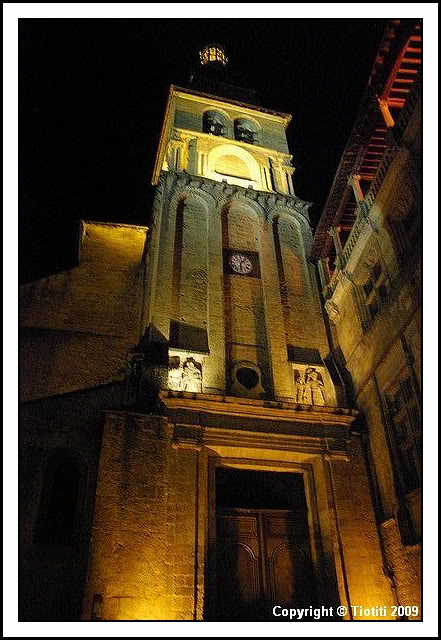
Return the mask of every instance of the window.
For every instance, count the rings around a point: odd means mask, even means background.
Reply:
[[[365,319],[365,323],[368,327],[375,318],[383,305],[386,302],[388,294],[388,285],[386,277],[379,262],[376,262],[373,266],[369,267],[369,276],[362,286],[365,300],[365,305],[367,312]]]
[[[405,216],[399,219],[394,219],[390,217],[388,220],[393,242],[397,253],[397,257],[399,262],[404,265],[408,264],[409,260],[409,255],[415,249],[419,250],[421,243],[421,213],[416,204],[413,204]]]
[[[225,155],[220,157],[216,160],[215,167],[215,172],[223,175],[232,176],[247,180],[251,180],[249,168],[243,160],[237,156],[233,155]]]
[[[235,139],[239,141],[248,143],[249,144],[256,144],[256,129],[255,125],[246,120],[240,119],[235,121],[234,125]]]
[[[78,515],[78,498],[80,475],[79,467],[77,463],[68,452],[59,452],[52,457],[47,464],[44,475],[40,503],[33,540],[35,544],[42,544],[58,546],[65,546],[72,543],[75,531],[76,520]]]
[[[419,406],[411,378],[406,376],[396,384],[386,395],[389,412],[392,442],[397,456],[398,468],[401,483],[405,494],[409,493],[420,486],[420,441],[421,427]]]
[[[417,392],[412,380],[407,371],[386,393],[386,401],[388,409],[388,428],[397,477],[401,490],[398,499],[399,503],[396,516],[403,545],[413,545],[419,542],[421,537],[421,418]]]
[[[209,134],[219,136],[225,136],[226,132],[226,128],[224,120],[220,114],[213,112],[206,112],[203,117],[203,132]]]

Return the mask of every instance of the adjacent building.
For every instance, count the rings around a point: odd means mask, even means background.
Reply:
[[[311,256],[318,261],[326,310],[334,326],[333,352],[352,380],[355,405],[363,414],[366,446],[386,563],[400,604],[420,604],[421,560],[421,241],[422,223],[421,188],[421,67],[422,36],[420,20],[390,21],[379,50],[358,115],[340,163],[312,245]]]

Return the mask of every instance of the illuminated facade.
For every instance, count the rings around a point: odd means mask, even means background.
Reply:
[[[285,133],[291,117],[224,94],[204,93],[201,81],[196,88],[171,87],[153,177],[156,190],[151,228],[83,222],[79,267],[23,287],[24,350],[35,355],[24,366],[23,453],[23,582],[27,591],[22,603],[23,619],[63,619],[79,612],[84,620],[273,620],[273,606],[347,606],[346,620],[352,619],[353,604],[369,609],[397,604],[379,535],[361,434],[359,412],[352,407],[344,374],[329,339],[315,268],[309,260],[313,240],[306,203],[294,195],[293,170]],[[52,486],[71,486],[72,521],[68,533],[51,539],[57,499]],[[35,598],[35,575],[49,563],[54,574],[39,578],[46,592]],[[69,586],[58,576],[71,570],[75,573]],[[68,604],[73,592],[78,596],[75,606]],[[58,596],[57,614],[50,606]]]
[[[334,351],[348,371],[352,380],[356,405],[364,415],[366,447],[370,463],[378,516],[388,570],[400,604],[411,603],[421,607],[421,240],[422,218],[421,193],[421,80],[420,75],[422,44],[421,21],[395,20],[388,23],[357,119],[346,147],[314,239],[312,254],[318,260],[326,309],[335,327]]]

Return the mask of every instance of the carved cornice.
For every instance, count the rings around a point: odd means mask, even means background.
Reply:
[[[168,410],[182,410],[240,417],[282,422],[310,423],[328,426],[336,425],[349,428],[359,414],[356,410],[335,407],[306,405],[283,401],[272,401],[254,400],[228,396],[218,396],[207,394],[200,394],[166,390],[162,390],[159,395],[162,402]]]
[[[325,439],[327,451],[324,455],[325,460],[341,459],[345,461],[349,461],[350,457],[347,448],[347,440],[343,439],[329,438]]]
[[[287,127],[292,117],[290,114],[265,108],[259,105],[254,105],[229,98],[215,96],[208,93],[202,92],[187,88],[171,85],[170,93],[178,95],[182,94],[191,99],[208,104],[211,102],[214,106],[218,106],[220,104],[239,106],[243,110],[252,115],[256,112],[272,120],[282,120],[286,128]]]
[[[198,177],[185,173],[181,173],[174,170],[169,171],[164,171],[161,175],[161,179],[165,180],[169,177],[170,184],[182,188],[189,188],[195,191],[202,191],[211,195],[218,201],[238,196],[245,198],[259,205],[268,214],[277,208],[282,208],[299,214],[306,219],[309,225],[309,209],[313,204],[295,197],[277,193],[259,191],[252,189],[217,181],[204,177]]]
[[[206,206],[215,206],[218,199],[215,190],[209,185],[204,184],[201,180],[191,179],[189,175],[176,173],[175,189],[173,185],[170,192],[171,196],[170,200],[175,203],[183,197],[193,195]]]
[[[274,217],[280,210],[291,213],[291,211],[301,215],[308,225],[309,227],[309,210],[312,205],[312,203],[298,199],[292,196],[282,196],[278,194],[274,199],[268,199],[269,207],[269,216]]]

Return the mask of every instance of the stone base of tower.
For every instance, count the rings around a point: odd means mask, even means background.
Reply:
[[[216,472],[218,468],[302,474],[307,508],[307,541],[310,551],[315,598],[309,605],[332,608],[335,616],[337,605],[347,606],[348,614],[342,618],[350,621],[351,606],[358,605],[365,609],[383,606],[389,611],[395,602],[390,584],[383,571],[383,562],[359,437],[350,434],[350,426],[356,415],[350,410],[261,401],[187,393],[161,392],[165,416],[117,411],[106,412],[90,550],[89,570],[83,610],[83,620],[193,620],[216,619],[216,588],[216,544]],[[273,619],[271,610],[261,610],[261,620]],[[261,608],[269,607],[268,600],[262,600]]]

